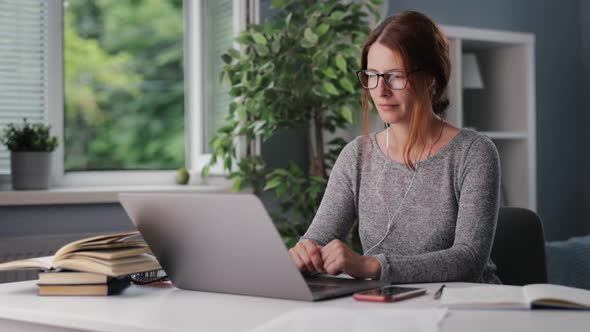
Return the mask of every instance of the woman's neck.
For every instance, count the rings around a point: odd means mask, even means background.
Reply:
[[[393,155],[403,155],[405,147],[409,139],[410,125],[408,120],[408,122],[393,124],[389,126],[389,152]],[[411,158],[418,158],[418,155],[423,151],[432,147],[440,136],[442,130],[444,125],[441,118],[433,114],[432,115],[429,120],[429,125],[427,131],[426,137],[424,137],[424,142],[417,141],[414,147],[412,155],[417,154]]]

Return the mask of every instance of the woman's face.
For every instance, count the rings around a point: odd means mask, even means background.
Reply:
[[[412,102],[413,100],[408,83],[404,89],[398,90],[390,89],[384,82],[384,77],[378,77],[378,83],[376,88],[369,90],[372,100],[383,122],[392,124],[409,122]],[[367,57],[367,69],[373,71],[380,73],[385,73],[397,70],[402,72],[396,73],[393,79],[402,81],[408,77],[401,58],[398,53],[377,42],[372,45],[369,49]]]

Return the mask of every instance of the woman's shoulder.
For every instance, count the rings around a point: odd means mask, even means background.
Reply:
[[[348,155],[353,156],[356,158],[359,156],[362,151],[363,147],[367,144],[371,144],[370,139],[367,135],[359,135],[347,143],[344,147],[342,151],[342,153],[346,153]]]
[[[365,135],[361,135],[357,136],[348,143],[346,145],[343,150],[350,156],[359,161],[364,160],[371,156],[373,150],[376,146],[376,132],[372,132]]]
[[[360,167],[363,161],[363,159],[366,155],[363,153],[369,149],[369,152],[372,144],[368,135],[360,135],[346,143],[340,152],[338,158],[338,164],[345,165],[353,167]]]
[[[499,159],[499,154],[497,148],[493,141],[487,136],[475,130],[467,128],[463,128],[459,134],[460,138],[458,144],[460,150],[462,150],[464,157],[470,159],[477,158],[481,158],[489,161],[491,159]]]

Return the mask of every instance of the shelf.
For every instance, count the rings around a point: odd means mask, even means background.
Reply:
[[[501,163],[502,181],[502,205],[527,208],[536,211],[536,165],[535,118],[534,35],[526,33],[456,27],[443,27],[449,39],[449,53],[452,66],[448,90],[448,95],[451,105],[447,118],[462,128],[471,128],[490,138],[497,148]],[[464,54],[471,54],[475,56],[479,73],[483,84],[463,84],[463,69],[470,70],[463,62]]]

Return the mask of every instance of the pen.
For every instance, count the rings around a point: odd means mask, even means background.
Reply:
[[[443,290],[445,287],[444,283],[436,292],[434,295],[434,299],[436,300],[440,299],[440,298],[442,295]]]

